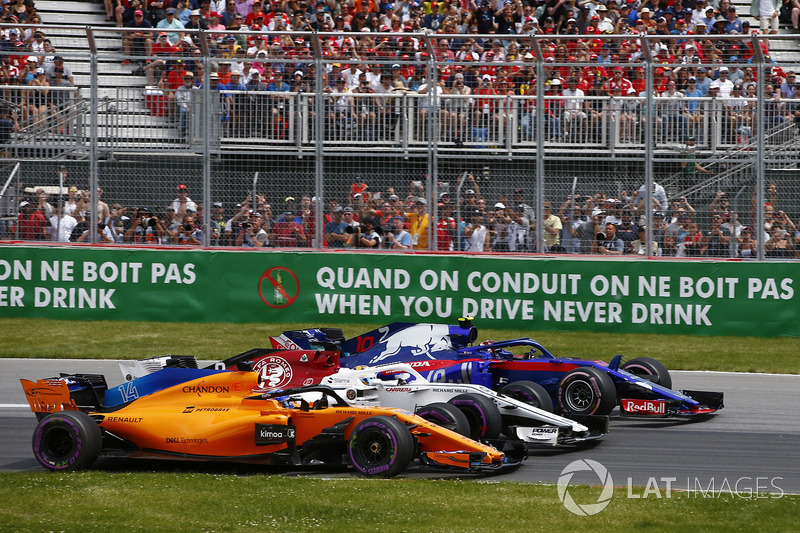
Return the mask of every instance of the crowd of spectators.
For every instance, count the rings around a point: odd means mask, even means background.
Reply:
[[[797,27],[800,0],[789,0],[767,12],[772,3],[754,0],[751,11],[761,29],[751,29],[728,0],[483,0],[431,2],[372,0],[274,0],[106,0],[107,16],[121,26],[141,30],[124,34],[125,65],[142,56],[140,68],[150,86],[159,86],[166,94],[166,110],[184,129],[191,102],[175,103],[176,92],[190,78],[187,88],[202,87],[204,70],[198,34],[186,33],[186,29],[205,28],[211,61],[211,89],[223,92],[222,118],[233,135],[282,137],[288,123],[298,117],[289,115],[289,96],[246,95],[241,93],[312,93],[320,76],[326,97],[326,134],[330,137],[346,129],[351,137],[369,140],[391,138],[403,110],[389,97],[412,93],[456,96],[440,100],[437,110],[428,109],[427,98],[416,101],[418,136],[423,139],[428,115],[437,112],[444,141],[482,141],[507,118],[509,105],[497,96],[536,96],[534,54],[524,36],[539,35],[546,66],[546,134],[550,139],[586,131],[594,135],[609,112],[617,113],[623,140],[637,137],[643,120],[642,100],[613,104],[585,97],[643,97],[645,93],[641,35],[648,35],[654,58],[659,126],[676,141],[690,134],[698,135],[709,108],[701,98],[718,97],[714,110],[726,116],[713,122],[721,125],[725,142],[749,139],[762,128],[754,120],[755,84],[761,77],[771,84],[766,93],[770,103],[764,128],[800,116],[800,98],[796,98],[793,74],[774,67],[759,73],[751,64],[756,54],[748,35],[777,33],[779,19]],[[312,45],[298,32],[331,32],[320,40],[325,69],[318,73]],[[534,105],[524,102],[518,127],[531,140],[535,134]],[[429,53],[437,60],[437,84],[429,84]],[[419,33],[432,34],[434,45],[429,49]],[[630,38],[603,41],[602,35],[622,35]],[[762,52],[769,59],[768,44],[761,40]],[[262,35],[263,30],[281,34]]]
[[[71,72],[41,26],[42,22],[33,0],[2,0],[2,10],[0,22],[11,25],[0,31],[0,48],[4,54],[0,66],[0,95],[3,111],[11,123],[11,131],[17,131],[31,126],[36,131],[44,131],[53,115],[67,108],[78,97],[78,90],[68,90],[74,87],[74,80]],[[0,139],[6,139],[5,134]]]
[[[3,237],[80,243],[90,238],[89,223],[98,223],[97,243],[202,246],[207,232],[211,246],[396,250],[433,250],[432,236],[439,251],[620,255],[647,255],[645,187],[620,193],[616,199],[600,191],[591,195],[568,195],[560,202],[543,201],[542,249],[536,249],[537,220],[528,192],[521,187],[497,196],[497,201],[487,201],[473,175],[467,175],[452,193],[444,182],[438,185],[436,218],[433,222],[423,181],[412,180],[405,191],[391,187],[374,191],[362,178],[355,178],[345,199],[328,201],[323,207],[322,242],[317,241],[316,197],[308,195],[286,197],[277,205],[269,204],[263,195],[247,195],[242,202],[228,208],[221,202],[212,203],[209,228],[204,226],[204,207],[190,198],[187,185],[178,184],[175,198],[160,209],[143,206],[128,208],[102,200],[103,190],[98,188],[98,216],[90,214],[91,193],[65,184],[66,195],[59,201],[40,189],[19,204],[19,218]],[[706,209],[696,209],[686,198],[668,199],[664,188],[655,183],[652,196],[651,254],[655,256],[723,258],[727,257],[756,258],[756,226],[743,224],[741,220],[755,220],[755,198],[745,215],[733,213],[726,192],[718,191]],[[768,258],[800,258],[800,220],[796,223],[781,207],[785,200],[779,197],[777,185],[770,182],[767,193],[761,234]]]

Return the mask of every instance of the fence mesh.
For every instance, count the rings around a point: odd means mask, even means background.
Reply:
[[[800,247],[797,155],[800,100],[793,90],[793,66],[766,62],[759,37],[709,39],[704,45],[728,51],[734,42],[753,51],[748,62],[724,53],[708,63],[685,58],[692,39],[639,37],[639,52],[627,60],[590,57],[590,52],[623,51],[632,40],[601,36],[588,42],[573,38],[522,37],[503,41],[477,35],[487,50],[499,47],[506,55],[503,61],[473,61],[469,42],[426,33],[379,39],[357,35],[187,32],[186,46],[165,52],[159,35],[144,36],[122,29],[57,28],[47,34],[66,49],[65,65],[75,64],[74,88],[24,85],[4,79],[2,104],[11,128],[0,165],[2,180],[0,239],[94,241],[120,244],[314,248],[371,248],[479,252],[648,255],[678,257],[796,258]],[[110,77],[103,72],[126,61],[134,75]]]

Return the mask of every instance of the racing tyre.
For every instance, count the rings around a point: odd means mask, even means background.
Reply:
[[[97,457],[102,447],[102,434],[99,425],[85,413],[76,411],[64,411],[51,414],[42,419],[34,431],[32,442],[34,454],[39,463],[47,469],[66,471],[82,469],[91,465]]]
[[[607,415],[617,406],[616,389],[612,379],[606,373],[593,367],[579,367],[567,373],[560,382],[557,397],[560,408],[567,414],[578,415]]]
[[[655,359],[647,357],[639,357],[626,362],[621,365],[621,369],[650,381],[666,388],[672,388],[671,377],[666,367],[659,361]]]
[[[415,414],[423,418],[428,421],[455,432],[468,437],[470,436],[470,425],[468,419],[460,409],[450,404],[449,403],[434,403],[418,408]]]
[[[404,471],[413,458],[415,447],[413,436],[406,426],[395,418],[384,416],[375,416],[367,419],[358,424],[351,433],[349,444],[349,457],[356,470],[364,476],[377,477],[392,477]]]
[[[470,394],[460,394],[450,400],[448,403],[458,408],[466,417],[468,421],[470,429],[469,436],[473,439],[477,440],[482,439],[494,439],[498,437],[502,428],[502,423],[500,411],[494,402],[489,398],[482,396]]]
[[[528,404],[532,406],[549,412],[553,412],[553,404],[552,399],[545,389],[537,383],[530,381],[517,381],[507,385],[502,388],[501,393],[505,395]]]

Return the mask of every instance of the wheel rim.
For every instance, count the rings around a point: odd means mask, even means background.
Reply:
[[[381,432],[373,432],[358,444],[357,450],[360,457],[369,465],[381,465],[391,458],[393,451],[392,440],[386,435]]]
[[[596,397],[593,389],[589,384],[581,380],[570,383],[567,387],[565,393],[565,402],[569,410],[574,411],[582,411],[587,409],[593,405]]]
[[[43,440],[43,447],[46,454],[53,459],[58,460],[66,458],[70,456],[74,447],[74,441],[71,434],[64,428],[57,427],[48,430]]]

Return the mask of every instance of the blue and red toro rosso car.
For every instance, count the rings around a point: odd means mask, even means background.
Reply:
[[[409,363],[428,380],[436,382],[471,383],[482,385],[545,409],[557,408],[569,415],[607,415],[618,406],[623,415],[657,417],[708,415],[723,407],[723,393],[702,391],[673,391],[670,374],[662,363],[649,357],[634,358],[623,363],[621,354],[607,362],[554,356],[537,342],[529,338],[484,342],[476,346],[477,331],[469,319],[461,319],[458,326],[438,324],[393,323],[347,340],[335,337],[334,330],[311,329],[285,332],[282,336],[272,338],[273,347],[290,347],[304,349],[339,346],[342,352],[340,366],[351,368],[401,362]]]

